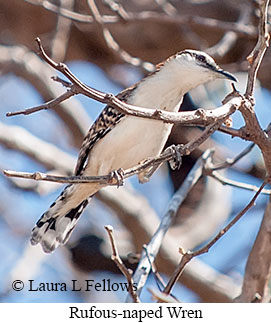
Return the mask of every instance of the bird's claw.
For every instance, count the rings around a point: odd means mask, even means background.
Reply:
[[[169,164],[172,170],[179,170],[182,164],[182,156],[181,152],[180,152],[183,145],[177,144],[179,145],[173,145],[167,148],[168,149],[169,149],[174,157],[172,158],[174,159],[169,160]]]
[[[110,174],[111,180],[114,181],[114,179],[117,183],[117,187],[119,187],[123,185],[124,183],[124,171],[121,167],[120,169],[112,171]]]

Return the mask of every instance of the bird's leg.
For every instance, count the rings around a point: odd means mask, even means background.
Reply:
[[[169,152],[174,156],[173,159],[169,160],[169,164],[172,170],[180,169],[180,168],[182,164],[182,156],[180,152],[183,145],[181,144],[177,144],[179,145],[172,145],[166,148],[164,152]]]
[[[124,177],[123,179],[124,172],[122,168],[120,168],[120,169],[112,171],[111,173],[110,171],[110,175],[111,181],[112,181],[116,180],[117,184],[117,187],[122,186],[124,183]]]
[[[164,153],[169,152],[175,157],[169,161],[169,164],[172,170],[174,170],[179,169],[182,163],[182,156],[180,152],[180,151],[183,146],[184,145],[178,144],[180,145],[172,145],[166,148],[164,152]],[[141,184],[148,182],[153,174],[162,164],[162,163],[159,164],[151,166],[145,170],[138,174],[138,179]]]

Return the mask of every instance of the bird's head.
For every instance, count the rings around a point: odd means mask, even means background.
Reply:
[[[178,53],[172,57],[177,64],[174,64],[176,69],[179,69],[180,75],[183,74],[184,77],[186,77],[191,81],[196,84],[196,83],[200,84],[216,79],[227,79],[236,82],[237,80],[232,74],[224,70],[215,63],[214,59],[207,54],[203,52],[194,50],[184,50]]]

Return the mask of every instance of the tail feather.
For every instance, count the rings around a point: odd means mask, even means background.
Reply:
[[[40,243],[45,253],[49,253],[53,252],[59,245],[63,245],[67,242],[73,231],[78,220],[84,209],[90,201],[91,197],[83,200],[76,204],[75,203],[76,201],[72,200],[73,195],[70,193],[74,193],[73,187],[70,185],[68,185],[61,194],[45,213],[41,217],[36,224],[32,231],[31,244],[34,245]]]

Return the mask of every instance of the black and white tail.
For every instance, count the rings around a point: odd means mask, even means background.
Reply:
[[[67,185],[60,195],[45,213],[41,217],[36,224],[32,231],[31,244],[34,245],[40,243],[45,253],[52,253],[59,245],[64,245],[68,240],[71,235],[80,216],[92,197],[91,196],[85,199],[78,199],[83,196],[76,197],[76,185]]]

